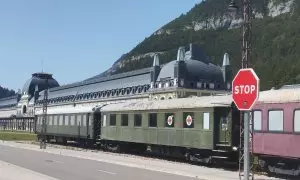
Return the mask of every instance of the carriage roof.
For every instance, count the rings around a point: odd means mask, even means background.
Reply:
[[[70,106],[66,107],[49,107],[47,110],[47,114],[67,114],[84,113],[91,113],[95,111],[96,107],[94,106]],[[36,112],[36,115],[42,115],[43,113],[42,109]]]
[[[110,104],[103,107],[101,109],[102,112],[115,111],[126,111],[147,110],[156,110],[160,109],[164,110],[169,109],[186,109],[199,108],[220,107],[230,107],[232,103],[232,99],[230,95],[224,95],[220,96],[206,96],[198,97],[180,98],[176,99],[158,100],[144,100],[129,102]]]
[[[293,88],[291,89],[279,89],[275,90],[261,91],[259,94],[259,99],[257,103],[259,104],[262,103],[283,103],[296,102],[300,102],[300,88]]]

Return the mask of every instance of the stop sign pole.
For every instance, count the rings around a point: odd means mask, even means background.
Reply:
[[[240,157],[243,158],[244,156],[244,179],[247,180],[249,179],[250,171],[250,150],[249,146],[250,138],[249,140],[250,128],[250,112],[252,109],[259,96],[259,79],[254,70],[250,68],[245,68],[247,69],[240,69],[236,75],[232,82],[232,97],[234,102],[236,106],[241,112],[241,119],[243,119],[244,125],[244,155]],[[253,178],[253,173],[252,175],[252,180]],[[240,149],[240,153],[242,152]],[[240,165],[242,164],[240,161]]]

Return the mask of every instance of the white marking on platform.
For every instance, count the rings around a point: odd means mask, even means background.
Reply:
[[[97,171],[109,174],[114,175],[116,175],[116,173],[102,170],[97,170]]]

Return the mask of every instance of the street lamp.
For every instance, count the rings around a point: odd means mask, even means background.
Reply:
[[[252,123],[249,122],[253,120],[250,117],[250,113],[248,112],[241,112],[240,121],[240,144],[241,150],[240,148],[239,170],[239,176],[241,180],[241,164],[243,164],[243,172],[244,180],[249,180],[250,174],[250,149],[249,145],[251,140],[251,147],[253,146],[252,143],[253,138],[252,137],[252,127],[253,129]],[[241,2],[243,6],[243,22],[242,24],[243,28],[243,32],[242,37],[243,35],[242,52],[242,58],[241,67],[242,69],[247,68],[248,68],[250,59],[251,59],[251,35],[252,37],[251,28],[252,6],[251,7],[252,0],[241,0]],[[229,3],[228,9],[234,18],[237,13],[238,7],[235,0],[231,0],[230,5]],[[253,173],[251,173],[252,175],[252,179],[254,179]]]

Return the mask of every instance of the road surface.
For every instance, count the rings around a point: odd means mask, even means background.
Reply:
[[[41,152],[23,149],[0,145],[0,160],[9,163],[52,177],[57,179],[66,180],[121,180],[141,180],[139,179],[148,180],[152,179],[175,180],[191,180],[196,178],[187,177],[160,172],[137,168],[113,164],[91,160],[67,156],[53,154],[45,152]]]

